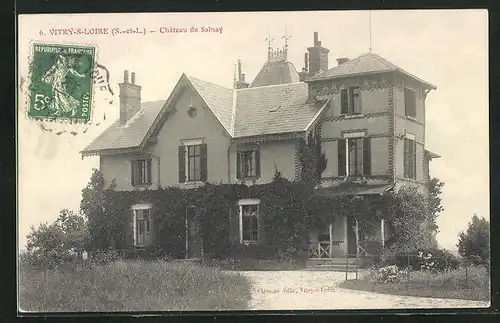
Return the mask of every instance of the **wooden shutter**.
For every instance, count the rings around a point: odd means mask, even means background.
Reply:
[[[371,174],[371,138],[364,137],[366,138],[362,139],[364,140],[363,145],[363,175],[366,176],[370,176]]]
[[[409,163],[409,148],[408,139],[404,139],[404,177],[409,177],[408,167]]]
[[[207,144],[205,143],[200,145],[200,180],[203,182],[207,181]]]
[[[405,87],[404,93],[405,97],[405,112],[406,116],[415,117],[416,117],[416,96],[414,91],[410,89]]]
[[[146,163],[146,165],[147,171],[146,169],[147,175],[147,183],[150,184],[152,183],[152,163],[151,159],[148,159]]]
[[[135,161],[133,160],[131,160],[131,185],[134,186],[136,185],[135,176]]]
[[[256,148],[255,153],[255,157],[256,173],[256,177],[259,178],[260,176],[260,170],[261,172],[260,165],[260,153],[259,148]]]
[[[179,163],[179,183],[184,183],[186,180],[185,158],[185,146],[181,146],[183,145],[179,146],[178,151],[179,157],[178,155]]]
[[[236,153],[237,157],[236,164],[236,177],[237,179],[241,179],[241,155],[240,151],[237,151]]]
[[[341,92],[341,114],[348,114],[348,94],[347,89],[342,89]]]
[[[344,139],[340,139],[337,141],[338,145],[338,176],[345,176],[346,174],[346,140]]]
[[[412,157],[411,155],[412,161],[412,178],[415,179],[416,179],[416,142],[414,139],[412,142]]]

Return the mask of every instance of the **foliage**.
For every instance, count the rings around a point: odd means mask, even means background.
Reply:
[[[40,224],[37,228],[33,227],[27,237],[27,253],[23,255],[21,259],[22,265],[37,267],[53,267],[66,261],[70,261],[74,258],[74,254],[80,252],[86,243],[88,238],[88,229],[86,224],[84,218],[67,209],[63,209],[55,222],[51,224],[45,223]]]
[[[245,277],[237,273],[228,273],[215,268],[192,265],[171,264],[164,261],[147,262],[143,261],[119,261],[101,265],[88,265],[44,271],[20,270],[20,308],[25,311],[40,311],[44,312],[65,311],[97,311],[101,312],[114,311],[146,311],[223,310],[246,309],[251,295],[251,282]]]
[[[490,274],[484,266],[470,267],[466,269],[462,267],[443,271],[431,271],[425,270],[408,272],[406,278],[404,275],[397,281],[382,283],[376,280],[377,277],[376,270],[369,271],[367,275],[362,275],[359,280],[349,280],[341,283],[339,287],[348,289],[390,294],[411,296],[462,299],[484,301],[490,301]]]
[[[385,265],[395,265],[400,268],[410,268],[413,270],[426,270],[441,271],[453,269],[457,269],[460,264],[460,260],[455,256],[445,249],[433,248],[422,249],[419,249],[412,252],[394,252],[390,249],[385,251],[382,256],[380,264]]]
[[[309,133],[307,142],[302,138],[300,142],[300,159],[302,167],[301,170],[301,180],[307,187],[312,188],[320,182],[322,174],[327,166],[327,160],[326,156],[322,151],[321,145],[320,128],[317,126],[314,130]]]
[[[469,259],[476,264],[484,264],[488,263],[490,255],[490,225],[488,220],[483,217],[478,217],[475,213],[465,232],[462,231],[459,235],[458,247],[458,251],[461,256]]]
[[[101,172],[94,168],[88,185],[82,190],[82,199],[80,205],[80,211],[87,218],[90,234],[87,248],[93,249],[98,247],[104,249],[113,248],[114,244],[112,240],[113,234],[113,228],[109,213],[105,217],[106,210],[107,208],[105,194],[106,190],[104,186],[104,178]]]
[[[385,283],[394,282],[398,282],[402,280],[403,278],[407,276],[408,270],[407,268],[403,269],[398,268],[396,265],[390,265],[392,266],[387,266],[380,268],[374,272],[374,279],[378,282]]]
[[[434,235],[429,230],[428,224],[430,215],[426,198],[413,186],[404,186],[396,192],[390,192],[387,197],[387,201],[389,209],[388,216],[388,222],[391,234],[387,244],[388,248],[394,253],[405,252],[410,252],[436,246],[432,238]]]

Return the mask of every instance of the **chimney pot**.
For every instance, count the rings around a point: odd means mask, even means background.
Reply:
[[[131,83],[134,84],[135,84],[135,72],[132,72],[131,75]]]
[[[130,71],[126,70],[124,72],[124,83],[129,83],[129,72]]]

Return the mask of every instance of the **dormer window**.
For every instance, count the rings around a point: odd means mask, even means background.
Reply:
[[[361,96],[360,92],[359,87],[355,86],[341,90],[341,114],[346,115],[361,114],[362,110],[361,101]]]

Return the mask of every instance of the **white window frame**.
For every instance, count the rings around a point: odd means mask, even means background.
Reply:
[[[240,243],[245,244],[255,244],[259,242],[260,235],[259,231],[260,225],[260,204],[261,200],[259,199],[245,199],[238,201],[239,211],[239,231]],[[243,206],[249,206],[252,205],[256,205],[257,207],[257,239],[256,241],[252,240],[243,240]]]
[[[151,219],[151,213],[152,205],[150,204],[136,204],[131,207],[133,214],[133,238],[134,246],[144,246],[142,245],[138,245],[137,242],[137,212],[140,210],[150,210],[150,220],[149,218],[150,224],[150,233],[151,231],[151,224],[152,226]]]
[[[344,133],[343,136],[345,143],[346,151],[345,149],[346,161],[345,159],[346,167],[346,176],[348,177],[350,173],[349,156],[349,139],[355,139],[367,137],[365,132],[353,132],[351,133]],[[359,175],[360,176],[363,174]]]
[[[204,143],[203,139],[190,139],[186,140],[182,140],[181,142],[183,147],[184,146],[185,147],[184,151],[185,171],[185,183],[202,183],[202,181],[200,180],[189,180],[189,148],[187,147],[201,145]],[[200,156],[200,173],[201,171],[201,155]],[[200,175],[201,177],[201,172]],[[200,153],[201,154],[201,150]]]

